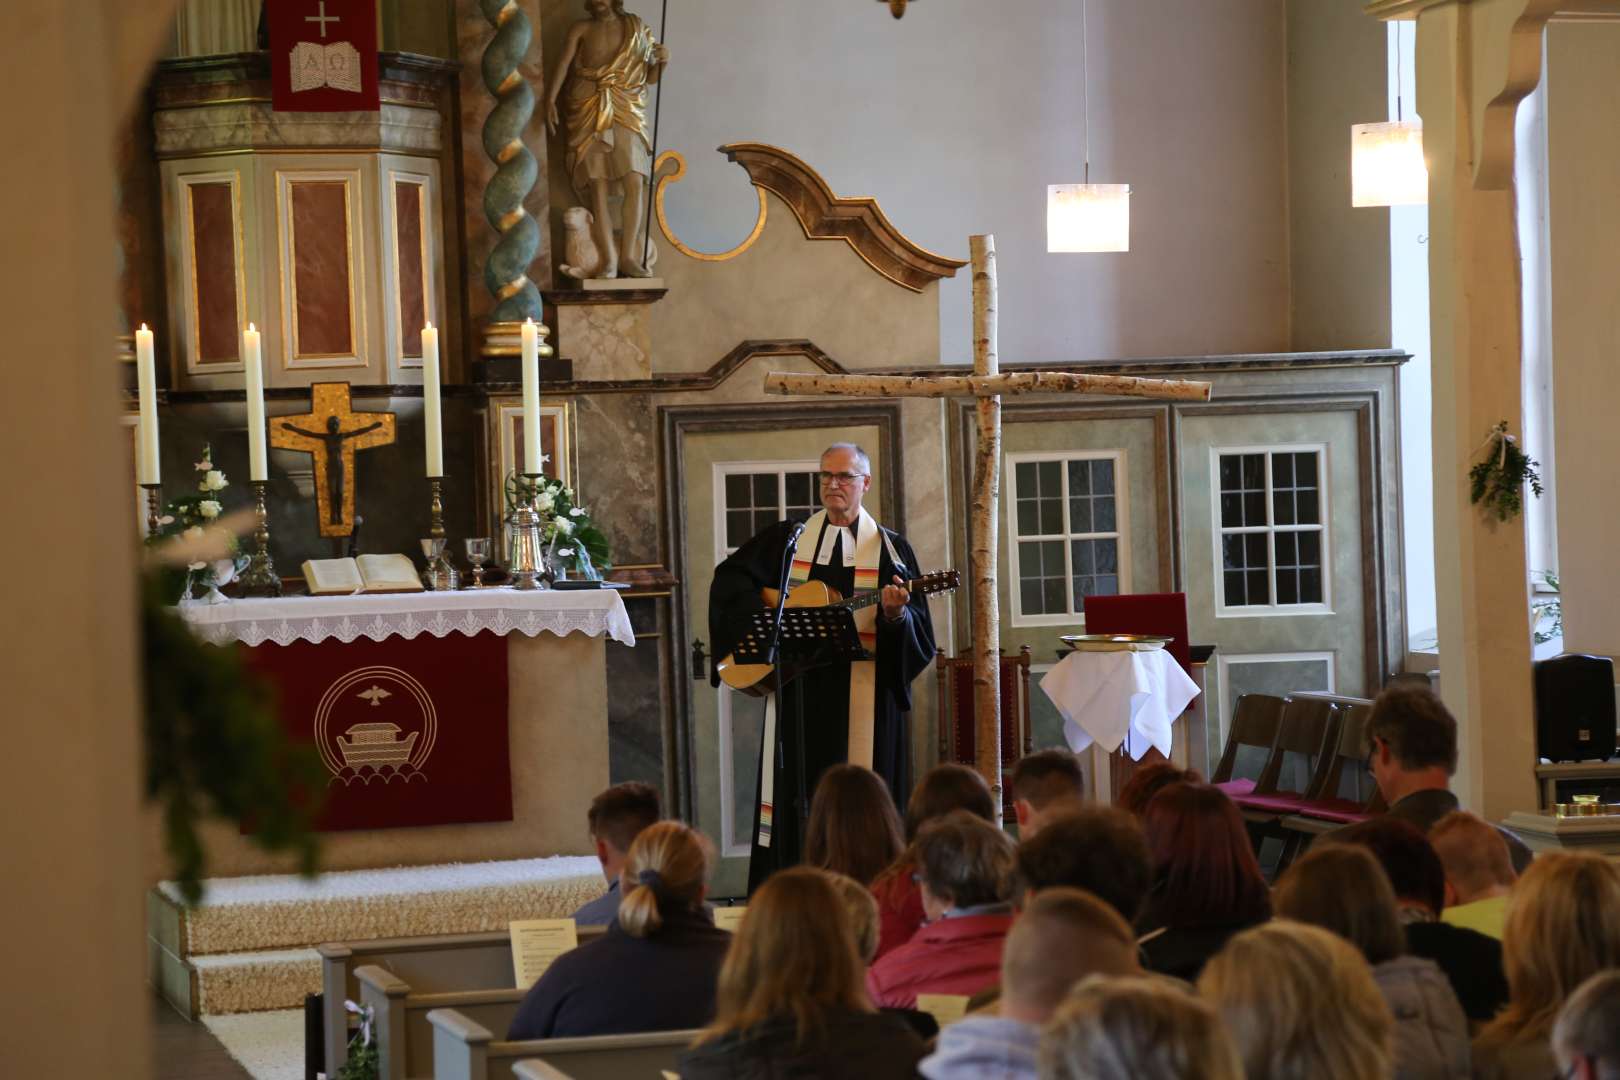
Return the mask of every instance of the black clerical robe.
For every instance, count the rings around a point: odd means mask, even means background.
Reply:
[[[773,827],[770,847],[759,846],[756,821],[749,823],[754,840],[750,869],[750,891],[777,869],[797,864],[801,860],[796,725],[804,719],[805,777],[811,794],[824,770],[847,759],[850,665],[833,663],[790,682],[781,696],[776,746],[761,749],[774,755]],[[935,643],[926,597],[916,592],[896,622],[878,615],[874,704],[873,770],[884,778],[900,807],[909,796],[909,729],[905,715],[911,704],[910,683],[935,657]],[[753,615],[764,609],[760,589],[777,587],[794,522],[783,521],[750,539],[717,567],[710,594],[710,633],[715,657],[731,654]],[[809,578],[825,582],[847,598],[853,594],[855,567],[844,565],[841,536],[828,564],[813,562]],[[905,567],[897,569],[885,544],[879,561],[879,581],[888,585],[896,574],[907,579],[921,576],[914,553],[901,535],[884,529]],[[798,712],[801,683],[805,715]],[[759,799],[756,770],[756,812]]]

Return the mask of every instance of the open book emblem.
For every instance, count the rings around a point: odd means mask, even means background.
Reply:
[[[323,44],[302,40],[294,45],[289,54],[291,74],[290,88],[293,93],[327,86],[344,91],[358,93],[362,92],[360,55],[351,42],[340,41]]]
[[[428,782],[424,769],[436,739],[437,721],[435,704],[420,682],[403,670],[385,665],[356,669],[337,678],[324,692],[314,714],[313,737],[322,759],[333,777],[329,782],[343,786]]]

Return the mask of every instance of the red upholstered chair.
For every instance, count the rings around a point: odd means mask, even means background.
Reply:
[[[973,661],[971,656],[948,658],[942,650],[936,650],[936,668],[939,682],[938,711],[939,761],[975,766],[977,742],[973,686]],[[1009,776],[1019,759],[1033,750],[1033,734],[1030,719],[1029,676],[1032,659],[1030,646],[1023,645],[1017,657],[1000,656],[1001,755],[1003,771],[1004,821],[1009,824],[1016,820]]]
[[[1319,798],[1326,782],[1330,757],[1328,752],[1338,734],[1339,708],[1329,700],[1290,697],[1285,704],[1269,758],[1252,792],[1235,796],[1234,800],[1250,822],[1269,823],[1300,810],[1305,803]]]
[[[1356,703],[1343,708],[1335,749],[1328,766],[1320,797],[1302,802],[1297,811],[1298,815],[1333,825],[1357,822],[1381,812],[1385,807],[1381,794],[1365,766],[1370,747],[1367,725],[1371,710],[1371,703]],[[1297,827],[1292,818],[1283,823],[1291,828]],[[1305,825],[1305,832],[1325,831]]]
[[[1269,695],[1250,693],[1238,697],[1222,756],[1209,781],[1234,798],[1252,793],[1269,762],[1285,706],[1284,699]]]

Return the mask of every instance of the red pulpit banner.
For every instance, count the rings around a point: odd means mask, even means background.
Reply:
[[[266,0],[272,73],[272,104],[275,111],[329,112],[334,111],[373,111],[379,108],[377,40],[377,16],[375,0]]]
[[[328,831],[512,820],[512,803],[508,741],[507,641],[487,630],[471,637],[459,633],[336,643],[243,646],[247,664],[277,687],[282,724],[293,739],[315,743],[327,771],[326,803],[317,828]]]

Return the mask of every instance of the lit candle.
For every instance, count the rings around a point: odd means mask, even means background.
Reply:
[[[266,425],[265,415],[263,373],[261,359],[261,335],[251,323],[243,333],[243,339],[250,481],[259,482],[267,480]]]
[[[153,334],[143,322],[135,335],[139,404],[137,451],[137,483],[153,485],[160,483],[159,437],[156,404],[154,345]]]
[[[521,328],[522,383],[523,399],[525,472],[531,474],[543,473],[541,446],[538,327],[532,318],[527,318]]]
[[[426,450],[426,476],[431,477],[440,477],[444,474],[441,417],[438,332],[429,322],[421,331],[421,342],[423,366],[423,391]]]

